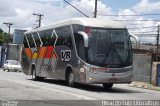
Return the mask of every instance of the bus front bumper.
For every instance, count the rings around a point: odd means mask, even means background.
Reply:
[[[132,81],[133,76],[133,72],[131,71],[126,71],[128,72],[114,73],[98,73],[86,72],[86,83],[89,84],[95,84],[93,83],[97,84],[110,83],[131,83]]]

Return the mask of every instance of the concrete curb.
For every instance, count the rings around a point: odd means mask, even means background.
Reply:
[[[152,86],[154,85],[144,82],[133,82],[128,86],[133,87],[140,88],[153,90],[158,91],[160,91],[160,87]]]

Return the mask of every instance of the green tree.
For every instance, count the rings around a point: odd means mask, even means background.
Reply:
[[[0,45],[4,44],[3,43],[3,31],[0,27]]]
[[[0,33],[3,33],[3,31],[0,27]]]
[[[0,28],[0,45],[4,44],[5,43],[11,43],[12,41],[12,37],[13,36],[9,35]]]

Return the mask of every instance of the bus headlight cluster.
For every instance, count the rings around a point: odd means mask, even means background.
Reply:
[[[90,67],[89,69],[88,67],[84,65],[83,68],[84,66],[85,71],[90,71]]]
[[[96,73],[96,70],[92,69],[90,69],[90,72],[95,73]]]

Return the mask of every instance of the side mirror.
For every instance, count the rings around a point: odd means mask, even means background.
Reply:
[[[89,39],[88,41],[88,36],[85,32],[79,31],[78,34],[82,35],[84,39],[84,47],[88,48],[86,47],[88,47],[88,43]]]
[[[138,38],[139,37],[133,34],[130,34],[130,38],[133,38],[136,42],[136,48],[140,48],[140,39]]]

